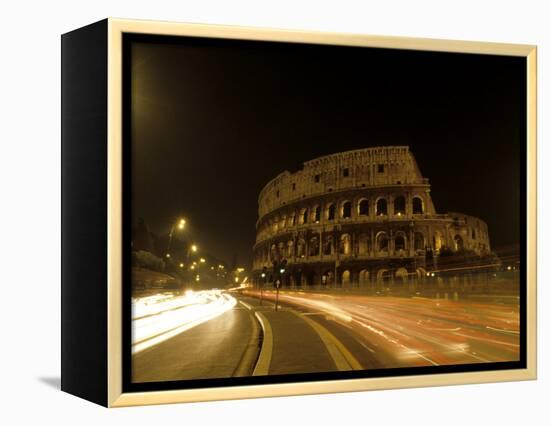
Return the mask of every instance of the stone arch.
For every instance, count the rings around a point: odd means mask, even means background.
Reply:
[[[425,243],[424,236],[422,232],[418,231],[414,232],[414,250],[416,251],[420,250],[424,250],[425,246]]]
[[[406,201],[404,196],[400,195],[401,196],[398,196],[394,199],[393,204],[394,214],[399,216],[404,215],[405,215],[406,211]]]
[[[296,226],[296,214],[297,213],[293,212],[289,215],[288,222],[289,222],[289,226],[293,227]]]
[[[284,258],[285,254],[285,245],[282,241],[278,243],[278,257],[280,258]]]
[[[342,287],[349,287],[351,284],[351,273],[349,270],[345,270],[342,272],[341,279]]]
[[[330,270],[325,270],[327,271],[323,272],[321,281],[323,285],[333,285],[334,283],[334,271]]]
[[[426,277],[427,275],[427,270],[422,267],[418,267],[415,272],[419,280],[420,280]]]
[[[441,249],[442,245],[442,237],[440,232],[439,231],[435,231],[433,235],[433,246],[434,250],[438,251]]]
[[[345,233],[340,236],[340,254],[345,255],[351,255],[351,238],[350,234]]]
[[[303,208],[300,212],[300,224],[307,224],[308,220],[308,210],[307,208]]]
[[[376,200],[376,216],[383,216],[388,214],[388,210],[387,201],[385,198],[382,197]]]
[[[464,249],[464,242],[462,237],[458,234],[457,233],[454,237],[455,251],[463,251]]]
[[[294,255],[294,242],[291,240],[290,239],[287,243],[287,258],[291,259]]]
[[[321,219],[321,207],[320,205],[316,205],[313,210],[313,222],[315,223],[319,223]]]
[[[296,251],[296,255],[298,258],[302,258],[305,257],[306,249],[306,245],[305,240],[301,238],[301,239],[298,240],[297,245]]]
[[[320,235],[316,234],[310,238],[309,245],[309,256],[318,256],[320,247],[319,246],[320,241],[319,240],[319,236]]]
[[[358,238],[358,254],[360,255],[364,255],[368,254],[369,250],[369,236],[366,234],[360,234]]]
[[[330,203],[327,205],[326,212],[326,220],[328,221],[332,221],[335,219],[336,207],[334,203]]]
[[[329,235],[324,238],[323,247],[323,254],[326,255],[331,255],[333,251],[333,237],[330,235]]]
[[[376,278],[377,276],[377,282],[387,282],[391,280],[391,271],[383,268],[383,269],[378,270],[377,273]]]
[[[369,271],[366,269],[364,269],[359,272],[359,284],[363,285],[368,284],[369,280]]]
[[[425,209],[424,208],[424,203],[423,199],[419,196],[414,196],[412,200],[412,206],[413,214],[423,214]]]
[[[382,253],[387,253],[389,249],[389,240],[387,235],[385,232],[381,231],[376,236],[376,248],[377,252]]]
[[[341,212],[341,217],[345,219],[346,218],[351,218],[352,205],[351,201],[347,200],[342,203]]]
[[[408,281],[408,274],[409,276],[407,269],[403,267],[396,269],[395,276],[395,280],[396,284],[402,285],[406,285]]]
[[[395,237],[394,240],[394,248],[396,253],[398,253],[403,252],[407,250],[407,239],[405,233],[401,231],[397,232]]]
[[[369,203],[368,199],[362,198],[364,199],[360,199],[358,204],[357,211],[358,215],[361,216],[368,216],[369,214]]]

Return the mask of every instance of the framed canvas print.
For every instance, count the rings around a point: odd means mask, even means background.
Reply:
[[[106,406],[116,406],[534,379],[536,372],[536,54],[535,46],[292,31],[108,19],[62,35],[62,390]]]

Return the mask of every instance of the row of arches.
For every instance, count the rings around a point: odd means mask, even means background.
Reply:
[[[398,231],[393,236],[384,231],[372,235],[368,233],[361,233],[354,236],[349,233],[344,233],[337,237],[331,234],[312,233],[308,240],[301,238],[271,244],[267,257],[264,249],[260,251],[261,255],[260,262],[269,262],[283,258],[291,260],[295,258],[315,257],[320,255],[329,256],[337,253],[343,256],[366,256],[373,252],[382,255],[389,255],[390,251],[394,253],[406,252],[410,249],[417,251],[425,249],[426,242],[423,232],[414,232],[412,241],[403,231]]]
[[[394,286],[399,286],[407,284],[410,279],[419,280],[423,280],[426,275],[426,271],[422,268],[418,268],[411,273],[404,267],[400,267],[394,270],[386,268],[382,268],[375,270],[370,270],[366,268],[357,270],[347,269],[336,271],[333,269],[315,270],[311,269],[297,269],[290,272],[283,277],[282,282],[282,286],[339,286],[343,287],[362,286],[368,286],[374,284],[382,284]],[[271,282],[268,277],[267,282]]]
[[[299,237],[262,246],[255,251],[255,266],[270,265],[273,261],[285,258],[291,262],[300,262],[307,259],[313,259],[333,256],[337,254],[343,257],[388,257],[392,256],[403,257],[423,255],[428,247],[434,249],[437,253],[443,246],[443,238],[440,231],[434,231],[430,242],[423,232],[417,231],[407,233],[401,230],[389,233],[385,231],[371,232],[367,231],[354,234],[350,233],[335,234],[331,233],[311,233],[307,238]],[[453,238],[454,251],[464,251],[464,239],[457,233]]]
[[[423,198],[419,195],[413,196],[409,207],[407,207],[407,199],[404,195],[400,195],[388,201],[389,197],[381,196],[374,199],[361,198],[356,201],[346,200],[338,202],[328,202],[323,206],[319,204],[309,207],[304,207],[294,212],[278,216],[268,221],[264,228],[274,232],[291,227],[312,223],[322,223],[350,219],[353,217],[363,218],[388,216],[391,214],[395,216],[405,216],[409,214],[416,215],[425,214],[425,203]]]

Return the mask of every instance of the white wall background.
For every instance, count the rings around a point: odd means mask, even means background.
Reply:
[[[150,1],[5,1],[1,3],[0,100],[0,225],[0,327],[0,423],[7,425],[32,422],[87,425],[128,424],[288,424],[342,424],[346,423],[446,425],[489,424],[499,425],[550,424],[548,326],[550,305],[544,263],[549,224],[541,219],[539,230],[539,379],[535,382],[496,384],[223,402],[107,410],[58,391],[60,332],[60,34],[108,16],[179,21],[442,38],[539,44],[539,212],[542,219],[549,206],[549,193],[543,189],[550,177],[546,127],[550,97],[545,78],[550,71],[547,53],[550,44],[548,1],[469,0],[331,1],[270,0],[265,2],[240,0]]]

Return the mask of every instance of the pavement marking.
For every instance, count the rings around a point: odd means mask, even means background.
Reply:
[[[360,363],[338,339],[322,325],[306,316],[301,315],[297,312],[289,308],[289,310],[308,323],[318,334],[329,353],[339,371],[360,370],[364,369]]]
[[[263,332],[263,339],[261,348],[259,356],[256,365],[252,374],[253,376],[264,375],[268,375],[272,356],[273,348],[273,335],[270,323],[267,319],[262,313],[256,311],[254,312],[262,328]]]
[[[258,345],[260,332],[259,327],[252,314],[251,307],[243,302],[241,301],[250,310],[246,312],[251,322],[252,329],[250,338],[237,367],[232,375],[235,377],[239,377],[250,376],[250,373],[253,368],[258,355]]]
[[[239,300],[239,301],[243,306],[249,310],[252,310],[253,309],[252,306],[241,300]]]

